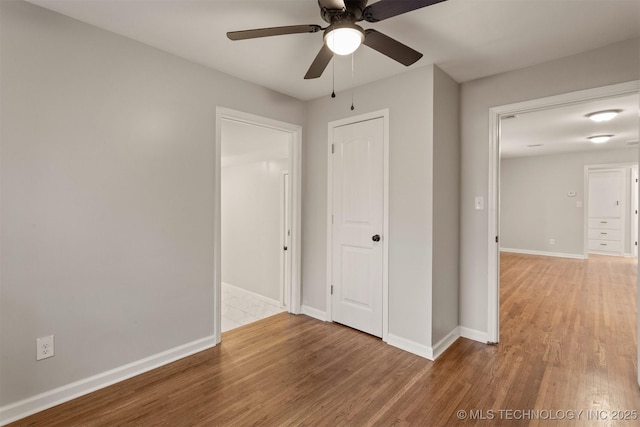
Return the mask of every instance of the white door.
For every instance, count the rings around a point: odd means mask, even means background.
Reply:
[[[613,171],[592,171],[589,175],[588,213],[590,218],[620,218],[622,213],[623,173],[619,170]]]
[[[332,205],[333,209],[332,242],[332,320],[382,338],[383,320],[383,247],[384,195],[384,118],[377,118],[333,128],[333,154]]]

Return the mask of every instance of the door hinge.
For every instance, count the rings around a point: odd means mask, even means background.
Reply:
[[[334,154],[335,150],[335,146],[333,143],[331,146],[331,153]]]
[[[332,284],[330,288],[331,295],[333,295],[333,289],[334,289]]]
[[[499,238],[497,235],[495,238],[495,242],[498,243],[499,242]]]
[[[333,226],[334,222],[334,216],[332,213],[331,219],[331,223]]]

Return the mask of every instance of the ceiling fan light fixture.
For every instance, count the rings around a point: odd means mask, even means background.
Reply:
[[[589,137],[587,138],[593,143],[605,143],[609,141],[613,135],[598,135]]]
[[[608,121],[612,119],[618,115],[623,110],[615,109],[606,110],[594,112],[586,115],[589,119],[595,122],[601,122]]]
[[[334,53],[338,55],[348,55],[356,51],[363,42],[365,38],[365,34],[361,27],[350,23],[344,23],[342,24],[335,24],[329,27],[325,33],[324,39],[327,47]]]

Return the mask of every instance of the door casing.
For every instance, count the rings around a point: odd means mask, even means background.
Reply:
[[[631,205],[630,214],[632,219],[631,222],[631,238],[630,242],[631,246],[631,253],[633,257],[638,257],[638,251],[639,235],[638,230],[640,223],[638,215],[640,193],[639,192],[639,168],[637,164],[636,166],[632,167],[631,186]]]
[[[290,258],[290,252],[287,247],[290,246],[290,219],[289,215],[291,210],[290,207],[290,194],[289,171],[284,169],[281,173],[281,193],[280,197],[281,215],[280,246],[281,244],[280,277],[280,302],[282,306],[289,310],[291,292],[290,291],[290,283],[291,275],[289,274]]]
[[[343,119],[329,122],[328,127],[327,166],[327,266],[326,307],[326,316],[328,321],[332,321],[332,307],[331,280],[333,268],[332,255],[333,240],[332,236],[333,190],[333,159],[332,155],[333,133],[334,128],[360,122],[379,118],[383,119],[383,220],[383,239],[381,239],[383,250],[382,287],[382,340],[386,342],[388,334],[388,295],[389,291],[388,270],[389,226],[389,110],[385,109]]]

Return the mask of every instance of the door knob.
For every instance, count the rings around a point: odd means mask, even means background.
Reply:
[[[375,242],[381,241],[380,240],[380,235],[376,234],[377,235],[372,236],[372,240]]]

